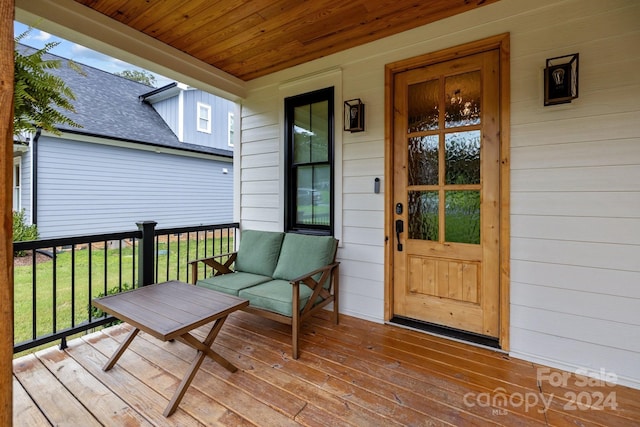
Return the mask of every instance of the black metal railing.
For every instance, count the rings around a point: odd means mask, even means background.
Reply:
[[[234,223],[160,229],[155,228],[156,222],[141,222],[136,231],[47,239],[13,243],[14,252],[23,256],[17,257],[14,269],[14,354],[59,340],[64,349],[67,337],[114,322],[114,318],[91,306],[91,300],[97,297],[159,282],[174,280],[190,281],[191,270],[187,267],[187,261],[203,257],[220,256],[233,251],[239,223]]]

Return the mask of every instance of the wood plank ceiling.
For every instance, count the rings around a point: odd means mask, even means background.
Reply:
[[[246,81],[356,46],[471,10],[499,0],[245,0],[75,0],[75,1],[237,77]]]

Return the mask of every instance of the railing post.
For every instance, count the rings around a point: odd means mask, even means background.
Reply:
[[[154,251],[155,229],[157,222],[153,221],[136,222],[138,229],[142,231],[142,238],[138,247],[138,264],[138,286],[146,286],[154,283],[155,259]]]

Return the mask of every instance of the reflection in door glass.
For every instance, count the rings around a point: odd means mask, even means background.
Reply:
[[[475,125],[480,123],[481,104],[480,106],[481,80],[480,71],[475,71],[447,77],[445,81],[445,98],[446,102],[445,119],[445,127],[450,128],[454,127]]]
[[[408,171],[409,185],[438,185],[438,157],[439,139],[437,135],[409,138],[408,151]]]
[[[452,242],[476,244],[480,244],[480,191],[470,190],[468,191],[445,191],[445,241]]]
[[[414,239],[438,241],[439,235],[438,207],[439,205],[439,195],[438,191],[409,191],[408,196],[409,204],[408,208],[409,234],[409,239]]]
[[[480,131],[470,131],[468,132],[458,132],[445,135],[445,154],[446,184],[480,184]]]
[[[409,85],[408,90],[408,133],[437,129],[439,117],[438,100],[438,89],[440,85],[438,80],[428,81]]]

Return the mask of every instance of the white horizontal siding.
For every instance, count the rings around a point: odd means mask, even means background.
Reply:
[[[259,222],[253,205],[258,195],[278,196],[283,186],[281,164],[275,163],[281,129],[282,107],[276,88],[325,70],[342,69],[342,99],[361,98],[366,106],[366,132],[342,134],[342,187],[343,245],[340,249],[342,312],[381,322],[384,315],[384,150],[385,64],[506,32],[510,33],[511,102],[510,107],[511,179],[511,353],[519,357],[568,369],[584,367],[616,372],[626,383],[640,388],[640,360],[638,315],[640,308],[640,113],[637,96],[640,92],[640,2],[620,0],[542,0],[535,2],[503,0],[485,7],[249,82],[249,96],[244,107],[246,156],[242,163],[243,195],[252,206],[246,208],[252,226],[267,227],[275,225],[272,215],[268,222]],[[546,58],[580,52],[580,97],[569,104],[543,107],[543,70]],[[381,178],[381,194],[373,194],[374,178]],[[260,156],[271,153],[273,164],[267,165]]]
[[[251,229],[260,229],[270,231],[282,231],[283,220],[281,207],[283,203],[281,196],[282,190],[280,164],[280,137],[279,110],[273,108],[273,102],[278,96],[277,90],[271,90],[263,94],[253,97],[251,102],[243,102],[242,111],[242,128],[240,154],[241,174],[240,217],[241,227]]]
[[[598,294],[625,297],[632,301],[640,299],[640,271],[631,271],[604,269],[593,266],[587,266],[545,263],[528,260],[515,260],[511,260],[511,275],[512,283],[553,287],[561,289],[579,291],[591,294]],[[517,293],[517,286],[512,287]]]
[[[581,242],[640,245],[640,218],[594,217],[581,217],[578,221],[575,217],[563,216],[547,216],[513,215],[511,219],[511,236],[516,237],[539,239],[574,241]]]
[[[589,216],[619,218],[640,218],[640,199],[637,192],[628,192],[617,190],[604,192],[600,191],[589,191],[573,192],[569,191],[541,192],[529,191],[531,192],[511,191],[511,213],[515,215],[539,215],[580,217]]]
[[[42,237],[52,237],[120,231],[135,229],[137,221],[152,220],[158,222],[158,227],[169,227],[231,222],[233,218],[233,163],[191,157],[143,151],[136,149],[42,137],[39,142],[38,165],[38,228]]]

